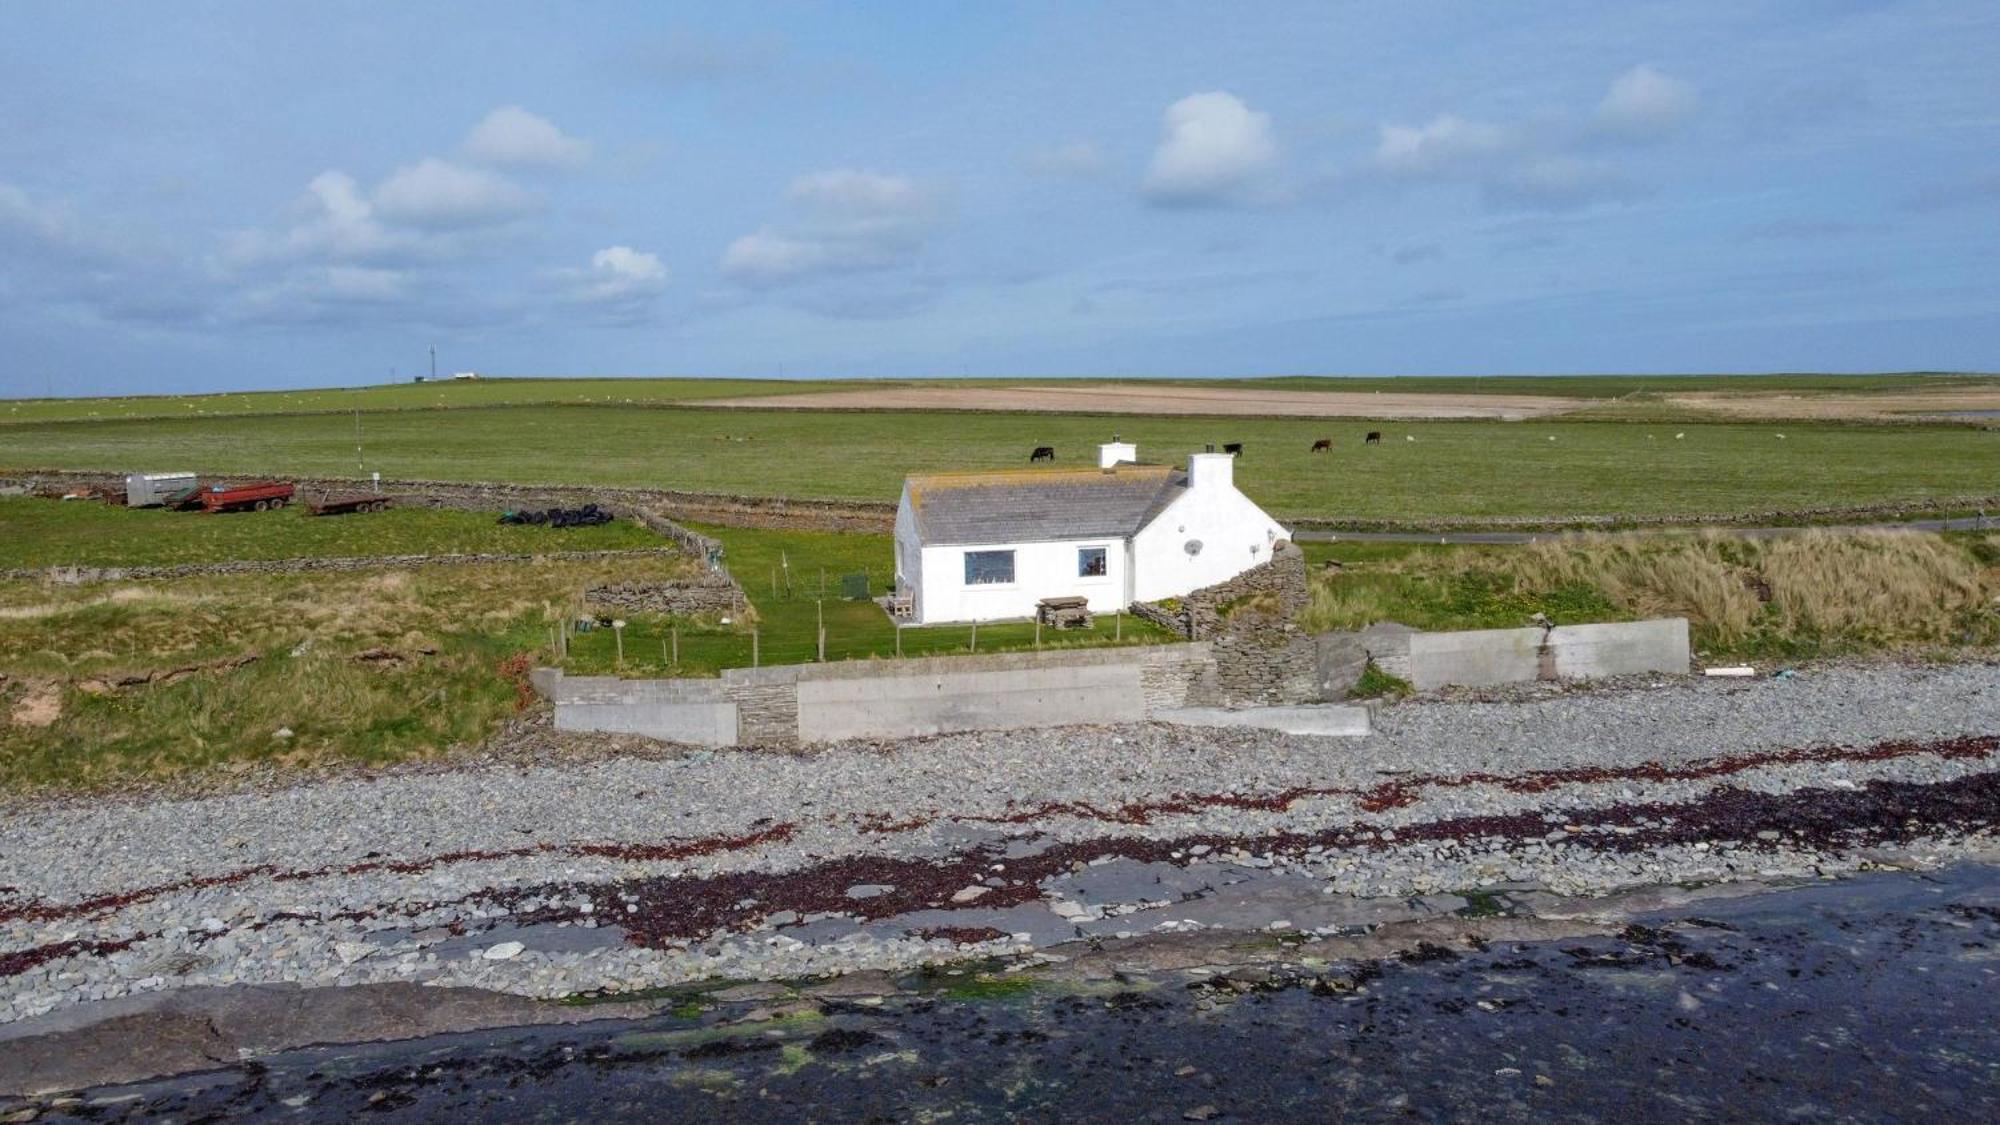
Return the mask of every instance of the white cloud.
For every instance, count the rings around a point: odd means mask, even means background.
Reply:
[[[1560,153],[1531,157],[1509,168],[1483,185],[1489,200],[1526,208],[1561,210],[1582,206],[1595,201],[1634,194],[1636,187],[1613,167],[1602,161]]]
[[[312,258],[339,262],[374,261],[405,256],[413,249],[414,239],[385,227],[352,175],[331,169],[315,177],[292,209],[293,223],[280,232],[240,231],[226,241],[221,264],[231,269],[268,262]]]
[[[575,168],[588,160],[591,150],[590,142],[569,136],[549,120],[516,105],[495,108],[471,130],[461,147],[465,156],[474,162],[497,167],[543,169]]]
[[[1107,159],[1093,142],[1079,140],[1029,152],[1022,157],[1021,164],[1030,173],[1043,177],[1086,179],[1098,176],[1106,170]]]
[[[613,245],[593,253],[589,269],[569,272],[574,299],[593,304],[611,304],[632,303],[652,296],[664,289],[669,272],[658,255],[622,245]]]
[[[903,177],[852,169],[838,169],[802,175],[789,186],[786,196],[795,214],[789,221],[765,226],[732,242],[721,257],[721,270],[728,276],[750,284],[778,284],[815,274],[886,268],[912,260],[939,226],[944,205],[938,190]]]
[[[1619,77],[1590,116],[1553,115],[1515,122],[1478,121],[1446,112],[1421,125],[1382,124],[1367,168],[1377,179],[1412,183],[1472,185],[1491,206],[1564,210],[1642,193],[1645,188],[1613,160],[1616,146],[1596,142],[1612,140],[1659,140],[1695,110],[1696,99],[1691,86],[1641,65]]]
[[[1267,114],[1250,109],[1233,94],[1219,91],[1193,94],[1174,103],[1164,112],[1162,136],[1142,185],[1146,196],[1163,203],[1215,203],[1239,197],[1273,165],[1279,152]]]
[[[406,295],[409,277],[406,271],[356,266],[331,266],[323,274],[323,294],[332,299],[376,302],[397,300]]]
[[[1615,80],[1597,107],[1592,122],[1594,129],[1605,135],[1636,140],[1650,140],[1665,136],[1698,109],[1699,99],[1693,86],[1643,64],[1629,70]]]
[[[62,243],[74,240],[78,232],[77,224],[66,208],[55,204],[37,201],[25,191],[11,184],[0,182],[0,233],[42,243]]]
[[[1519,146],[1519,137],[1510,129],[1444,114],[1419,127],[1382,125],[1374,157],[1378,168],[1393,175],[1412,177],[1442,176],[1458,173],[1501,157]]]
[[[380,216],[391,223],[421,228],[450,229],[482,226],[507,221],[534,208],[536,199],[509,179],[492,172],[428,157],[418,163],[397,169],[374,190],[371,200]]]

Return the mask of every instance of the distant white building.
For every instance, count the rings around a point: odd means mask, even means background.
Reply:
[[[454,372],[451,379],[465,381],[480,379],[480,375],[475,371]]]
[[[1137,463],[1134,444],[1114,442],[1101,446],[1097,468],[1009,470],[911,475],[905,480],[895,526],[897,593],[912,603],[911,619],[924,624],[1032,617],[1043,598],[1082,595],[1096,613],[1183,594],[1217,583],[1269,560],[1274,545],[1290,534],[1234,486],[1232,454],[1193,453],[1186,469]]]

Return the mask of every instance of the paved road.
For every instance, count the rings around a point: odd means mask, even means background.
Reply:
[[[2000,515],[1943,519],[1927,519],[1835,526],[1737,527],[1726,525],[1679,525],[1619,530],[1608,534],[1631,535],[1665,535],[1709,530],[1752,539],[1769,539],[1811,531],[1854,532],[1868,530],[1953,531],[2000,530]],[[1298,530],[1293,535],[1298,542],[1395,542],[1467,545],[1517,545],[1604,532],[1570,531],[1462,531],[1440,532],[1400,531],[1330,531]]]

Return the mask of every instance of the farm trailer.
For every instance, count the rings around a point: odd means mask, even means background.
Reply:
[[[259,482],[245,485],[214,485],[200,494],[201,507],[207,512],[213,513],[250,510],[261,511],[273,508],[281,508],[293,498],[295,487],[288,483]]]

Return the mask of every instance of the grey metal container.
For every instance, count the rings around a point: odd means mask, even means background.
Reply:
[[[196,474],[189,472],[127,474],[125,479],[127,494],[127,505],[131,507],[143,507],[158,506],[173,496],[193,488],[196,484]]]

